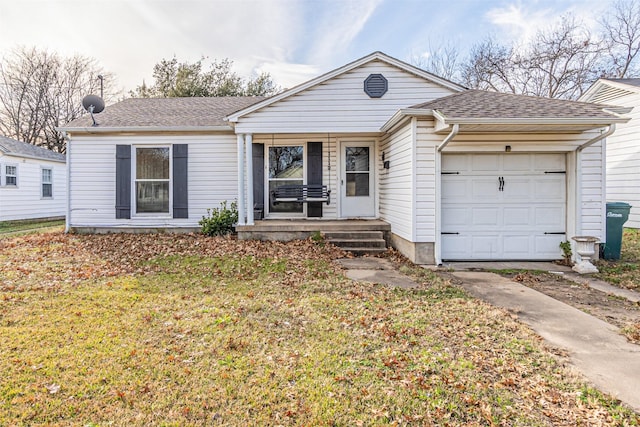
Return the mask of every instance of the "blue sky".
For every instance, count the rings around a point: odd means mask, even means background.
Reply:
[[[491,34],[503,41],[518,40],[550,24],[564,13],[571,12],[593,28],[598,17],[613,1],[610,0],[293,0],[0,0],[0,56],[4,56],[17,45],[35,46],[68,55],[79,54],[96,58],[102,66],[117,77],[116,87],[131,90],[144,79],[150,82],[153,65],[163,59],[175,56],[181,61],[194,61],[203,56],[214,59],[228,58],[234,61],[236,71],[246,77],[264,71],[270,72],[275,81],[283,87],[290,87],[378,50],[408,62],[414,57],[428,55],[430,47],[452,42],[463,54],[476,42]]]

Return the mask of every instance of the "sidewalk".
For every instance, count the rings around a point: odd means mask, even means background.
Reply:
[[[551,345],[568,351],[570,360],[577,370],[598,389],[620,400],[640,414],[640,346],[629,343],[618,331],[616,327],[537,291],[493,273],[481,271],[459,271],[464,270],[499,269],[528,269],[549,271],[580,283],[586,282],[595,289],[625,297],[633,301],[640,300],[638,293],[617,288],[598,280],[574,274],[570,268],[550,263],[456,263],[443,266],[454,270],[452,274],[462,282],[461,286],[474,296],[496,306],[506,309],[515,314]],[[410,278],[396,270],[388,260],[377,258],[354,258],[337,260],[346,270],[346,276],[354,280],[374,282],[407,289],[418,286]]]
[[[541,293],[493,273],[473,271],[457,271],[452,274],[463,282],[461,286],[471,294],[492,304],[506,309],[517,315],[520,320],[527,324],[550,344],[569,351],[571,361],[578,370],[600,390],[618,398],[637,412],[640,412],[640,346],[629,343],[618,332],[616,327]]]

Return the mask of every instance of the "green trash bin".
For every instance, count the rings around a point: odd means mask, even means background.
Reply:
[[[606,204],[606,240],[604,245],[601,245],[601,255],[603,259],[610,260],[620,260],[623,229],[623,224],[627,221],[631,207],[629,204],[622,202],[611,202]]]

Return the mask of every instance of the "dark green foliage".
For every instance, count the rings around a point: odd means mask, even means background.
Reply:
[[[203,216],[199,223],[202,233],[209,236],[221,236],[230,234],[234,232],[234,228],[238,221],[237,201],[232,202],[228,208],[227,205],[227,201],[223,201],[219,208],[207,209],[207,216]]]

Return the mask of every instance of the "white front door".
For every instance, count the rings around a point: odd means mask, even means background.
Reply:
[[[565,154],[444,154],[442,158],[442,260],[549,260],[562,258],[562,253],[559,243],[566,240],[566,195]]]
[[[343,142],[341,145],[341,175],[340,179],[341,189],[341,217],[345,218],[368,217],[375,217],[375,196],[374,187],[375,183],[374,170],[374,142]]]

